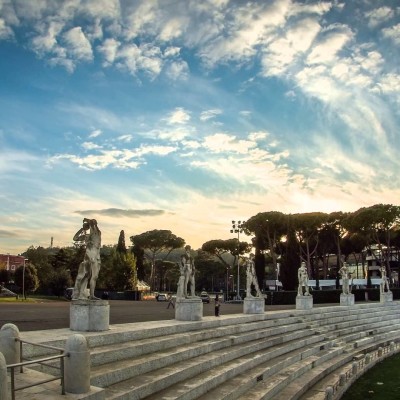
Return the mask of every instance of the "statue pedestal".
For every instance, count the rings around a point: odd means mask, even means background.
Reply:
[[[340,296],[340,305],[343,306],[351,306],[355,304],[355,299],[354,294],[347,294],[341,293]]]
[[[301,310],[308,310],[313,308],[313,298],[311,295],[307,296],[296,295],[296,309]]]
[[[391,291],[387,291],[389,292],[380,293],[380,303],[385,303],[394,301],[393,300],[393,293]]]
[[[109,302],[104,300],[72,300],[70,308],[70,329],[74,331],[84,331],[89,332],[104,331],[109,329]]]
[[[265,301],[264,297],[246,297],[244,300],[243,313],[246,314],[263,314],[265,311]]]
[[[197,321],[202,320],[203,314],[203,304],[201,298],[197,297],[190,297],[188,298],[177,298],[175,305],[175,319],[181,321]]]

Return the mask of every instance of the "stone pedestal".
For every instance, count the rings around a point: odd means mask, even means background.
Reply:
[[[202,320],[203,314],[203,304],[201,298],[197,297],[190,297],[188,298],[177,298],[175,305],[175,319],[181,321],[197,321]]]
[[[343,306],[352,306],[356,303],[355,302],[354,294],[345,294],[341,293],[340,296],[340,305]]]
[[[301,310],[305,310],[312,309],[313,307],[313,298],[311,295],[307,296],[296,295],[296,309]]]
[[[70,308],[70,329],[74,331],[85,331],[89,332],[104,331],[109,329],[109,302],[105,300],[72,300]]]
[[[387,291],[389,292],[380,293],[380,303],[385,303],[394,301],[393,300],[393,293],[391,291]]]
[[[243,313],[246,314],[263,314],[265,311],[265,299],[262,297],[246,297],[244,300]]]

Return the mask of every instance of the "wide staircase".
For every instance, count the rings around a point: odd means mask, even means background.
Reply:
[[[336,306],[318,307],[308,310],[267,311],[260,315],[229,315],[218,317],[206,317],[201,321],[192,322],[168,321],[115,325],[107,332],[95,333],[84,333],[91,349],[91,385],[104,388],[105,399],[145,399],[149,400],[192,399],[211,400],[234,399],[278,399],[282,400],[307,399],[324,399],[326,386],[335,384],[341,372],[350,369],[353,362],[381,347],[400,342],[400,301],[384,304],[368,303],[347,307]],[[55,346],[63,346],[65,338],[60,337],[52,339],[43,337],[41,342]],[[26,345],[24,352],[34,357],[43,356],[45,350],[37,350]],[[21,338],[29,340],[29,332],[22,332]],[[51,373],[43,368],[42,372]]]

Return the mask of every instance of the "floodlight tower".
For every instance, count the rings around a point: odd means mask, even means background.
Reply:
[[[240,265],[239,261],[240,243],[240,233],[243,233],[243,226],[245,222],[246,221],[238,221],[232,220],[232,229],[229,231],[232,233],[237,233],[237,291],[236,300],[242,300],[241,296],[240,295],[240,289],[239,291],[240,285],[240,271],[239,269]]]

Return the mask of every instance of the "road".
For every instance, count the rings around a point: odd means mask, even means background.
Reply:
[[[69,328],[69,322],[70,302],[62,301],[25,302],[21,301],[15,302],[0,302],[0,327],[6,323],[13,323],[22,331],[43,330],[48,329]],[[175,310],[171,308],[167,309],[167,302],[158,302],[154,300],[138,301],[132,301],[110,300],[110,324],[116,324],[175,319]],[[243,304],[238,304],[222,303],[220,310],[221,314],[237,314],[243,312]],[[214,316],[214,306],[212,301],[210,304],[203,304],[203,316]]]

